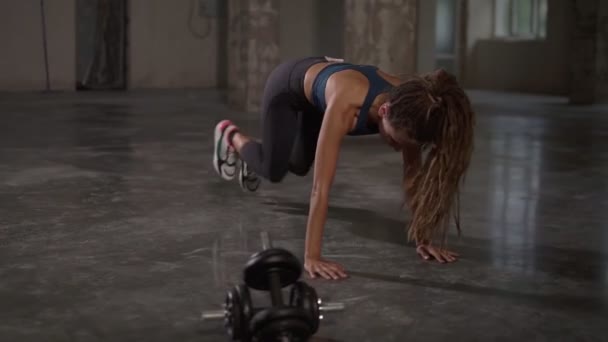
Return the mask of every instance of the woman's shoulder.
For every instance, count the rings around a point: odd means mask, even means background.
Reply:
[[[359,74],[352,72],[344,73],[333,79],[331,88],[332,90],[334,100],[342,103],[346,105],[360,106],[365,98],[369,89],[369,83],[366,78]]]

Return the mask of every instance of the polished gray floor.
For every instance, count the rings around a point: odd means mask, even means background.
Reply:
[[[240,280],[240,271],[248,256],[261,248],[259,233],[269,231],[275,244],[302,256],[310,177],[288,176],[282,184],[264,184],[256,194],[243,193],[237,184],[220,180],[211,168],[212,128],[217,121],[228,116],[247,129],[257,133],[257,115],[229,111],[214,92],[189,90],[116,93],[1,94],[0,103],[0,341],[225,341],[221,323],[200,323],[200,311],[221,305],[226,287]],[[463,236],[450,238],[451,246],[463,256],[456,264],[442,265],[421,261],[403,233],[408,214],[400,210],[400,157],[375,138],[347,138],[332,194],[324,248],[325,256],[344,264],[352,277],[338,282],[305,279],[327,300],[345,302],[348,310],[327,316],[314,341],[604,341],[608,340],[608,107],[571,107],[562,98],[471,92],[478,115],[475,156],[462,196]]]

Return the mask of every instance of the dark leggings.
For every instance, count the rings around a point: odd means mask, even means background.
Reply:
[[[243,146],[240,152],[241,159],[248,164],[250,169],[271,182],[280,182],[288,172],[304,177],[309,171],[314,161],[318,136],[322,124],[323,114],[314,108],[305,98],[303,85],[305,72],[313,64],[326,61],[323,57],[313,57],[288,62],[281,64],[270,74],[265,87],[261,106],[262,114],[261,122],[262,128],[262,143],[251,140]]]

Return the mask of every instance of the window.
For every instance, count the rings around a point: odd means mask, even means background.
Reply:
[[[494,37],[506,38],[510,37],[517,38],[530,38],[537,39],[546,37],[546,31],[548,0],[494,0]]]
[[[455,0],[437,0],[435,28],[435,38],[436,42],[435,51],[435,67],[442,68],[451,73],[457,75],[458,73],[458,46],[459,42],[458,37],[460,21],[460,15],[461,1]]]
[[[456,31],[457,27],[456,20],[457,3],[452,0],[437,0],[436,25],[436,53],[451,54],[455,49]]]

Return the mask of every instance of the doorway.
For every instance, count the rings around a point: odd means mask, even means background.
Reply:
[[[123,90],[127,88],[127,0],[76,0],[76,7],[76,90]]]

